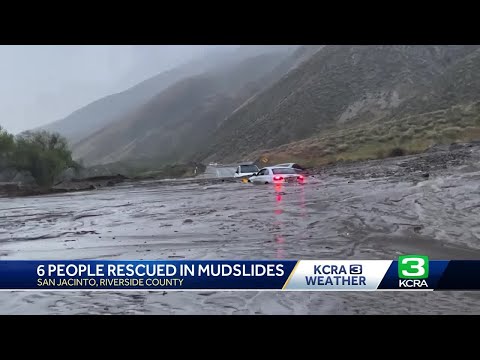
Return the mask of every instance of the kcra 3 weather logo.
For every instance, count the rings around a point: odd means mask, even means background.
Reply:
[[[398,266],[399,288],[428,288],[427,280],[429,275],[429,260],[428,256],[420,255],[405,255],[399,257],[398,262]]]

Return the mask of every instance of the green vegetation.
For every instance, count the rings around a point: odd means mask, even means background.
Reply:
[[[449,144],[457,142],[467,142],[480,139],[480,102],[470,103],[471,104],[456,105],[446,109],[402,118],[381,118],[373,121],[342,129],[334,129],[330,131],[301,141],[295,142],[266,151],[254,153],[255,157],[267,157],[270,165],[282,161],[295,161],[306,166],[319,166],[340,161],[356,161],[408,155],[420,153],[437,144]],[[377,136],[372,136],[373,131]]]
[[[0,127],[0,165],[3,167],[10,167],[20,171],[29,171],[39,186],[46,187],[52,185],[56,176],[66,169],[70,167],[78,168],[80,166],[72,160],[71,153],[68,147],[67,142],[63,137],[56,133],[49,133],[45,131],[29,132],[24,133],[15,137]]]

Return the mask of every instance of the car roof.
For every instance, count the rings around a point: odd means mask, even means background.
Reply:
[[[263,169],[291,169],[290,167],[282,166],[271,166],[262,168]]]

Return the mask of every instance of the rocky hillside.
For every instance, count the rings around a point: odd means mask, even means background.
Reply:
[[[290,159],[297,157],[301,159],[328,155],[329,159],[343,152],[338,146],[347,148],[356,143],[363,144],[365,136],[376,137],[367,123],[377,122],[378,137],[390,130],[381,124],[393,125],[389,121],[445,108],[456,104],[479,100],[477,91],[480,84],[478,77],[479,46],[456,46],[326,46],[314,53],[310,59],[293,69],[284,77],[222,123],[209,144],[198,155],[199,159],[222,161],[233,161],[260,156],[262,152],[274,157],[279,150]],[[323,140],[327,145],[318,144],[322,135],[328,136]],[[313,134],[313,139],[296,144],[299,140],[311,138]],[[362,129],[356,132],[348,131],[357,127]],[[280,146],[278,150],[264,151],[266,149],[275,149]]]
[[[225,119],[240,106],[284,74],[274,70],[280,65],[285,67],[284,61],[290,54],[290,48],[284,49],[275,48],[273,52],[253,56],[233,64],[226,64],[202,75],[187,78],[177,82],[134,111],[127,113],[113,124],[102,129],[74,146],[74,157],[83,160],[86,165],[106,164],[119,161],[149,158],[154,158],[158,161],[169,162],[185,161],[193,157],[199,148],[209,141],[211,136]],[[283,72],[289,71],[287,66]]]
[[[268,150],[258,150],[249,156],[254,158],[265,157],[272,162],[276,162],[294,159],[313,165],[318,165],[343,160],[359,160],[421,152],[437,144],[447,144],[480,140],[480,99],[478,95],[480,88],[480,50],[477,49],[446,67],[445,71],[433,80],[431,87],[404,101],[397,107],[392,108],[383,117],[373,117],[369,120],[336,126],[313,135],[304,140],[293,142]]]

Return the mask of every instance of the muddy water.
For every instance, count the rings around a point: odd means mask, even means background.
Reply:
[[[144,183],[82,193],[26,198],[0,199],[0,259],[330,259],[393,259],[404,253],[423,253],[437,259],[480,259],[480,170],[473,168],[435,175],[415,181],[381,178],[350,181],[346,178],[326,175],[312,178],[303,186],[271,186],[234,183],[211,184],[180,184]],[[336,293],[306,292],[298,293],[262,292],[0,292],[0,314],[346,314],[480,314],[480,293],[470,292],[405,293],[391,292],[340,292]]]

